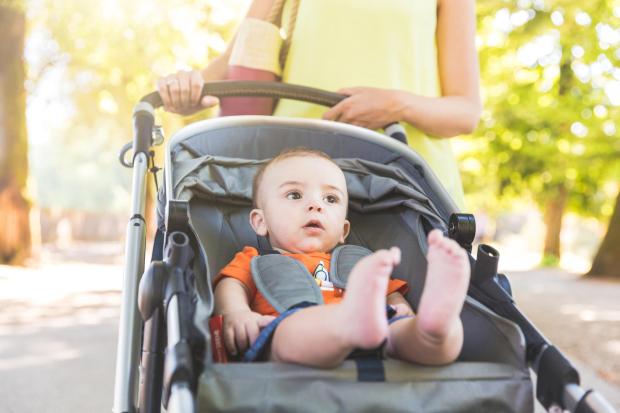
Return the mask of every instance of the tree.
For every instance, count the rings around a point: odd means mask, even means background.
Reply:
[[[130,198],[128,192],[131,174],[119,164],[116,157],[121,146],[131,138],[131,119],[133,107],[141,97],[154,90],[156,78],[185,66],[204,67],[210,59],[222,51],[236,24],[242,0],[222,2],[218,0],[174,0],[166,1],[138,0],[131,2],[92,2],[76,0],[64,0],[61,7],[54,0],[44,0],[32,5],[29,13],[32,28],[31,37],[38,39],[39,55],[47,53],[31,70],[35,83],[55,83],[55,94],[49,105],[62,103],[66,119],[51,122],[45,133],[48,137],[33,150],[34,170],[40,181],[38,198],[46,207],[78,208],[96,211],[127,211]],[[158,120],[163,122],[166,132],[174,131],[182,125],[177,116],[158,115]],[[158,153],[155,159],[161,167],[163,156]],[[147,206],[147,221],[152,208]],[[149,175],[149,188],[153,180]],[[39,67],[49,68],[43,72]]]
[[[0,1],[0,58],[0,230],[0,264],[22,264],[29,254],[31,243],[29,219],[29,203],[25,195],[28,172],[28,150],[25,111],[26,102],[24,85],[25,73],[23,54],[25,35],[25,15],[23,2],[10,2]]]
[[[495,195],[505,202],[524,197],[533,200],[544,213],[546,226],[545,253],[557,260],[560,254],[560,232],[563,214],[568,210],[597,217],[604,216],[610,200],[601,189],[607,181],[618,181],[617,167],[620,145],[614,121],[618,113],[618,98],[609,95],[607,86],[616,83],[619,39],[608,35],[617,31],[618,19],[611,12],[613,4],[606,0],[600,0],[579,4],[565,0],[523,0],[517,1],[487,0],[479,3],[480,56],[486,109],[477,136],[477,144],[463,164],[475,166],[465,171],[465,182],[477,188],[495,188]]]
[[[608,276],[620,278],[620,265],[618,265],[618,257],[620,257],[620,192],[617,197],[613,213],[610,220],[607,232],[595,257],[591,269],[586,275],[589,276]]]

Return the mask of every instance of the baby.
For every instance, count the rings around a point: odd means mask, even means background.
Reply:
[[[339,244],[344,242],[350,230],[350,222],[346,219],[348,199],[345,177],[340,168],[324,153],[305,149],[293,149],[282,153],[261,168],[255,177],[253,191],[255,208],[249,213],[250,224],[258,235],[267,237],[274,249],[302,262],[326,287],[321,288],[325,304],[301,308],[280,321],[273,335],[269,352],[269,360],[326,368],[338,366],[354,349],[373,349],[385,342],[387,356],[428,365],[446,364],[455,360],[462,346],[463,330],[459,315],[463,304],[470,276],[468,258],[464,250],[454,241],[444,237],[438,229],[428,234],[428,266],[425,285],[416,316],[403,295],[407,290],[406,282],[390,278],[393,268],[400,263],[400,249],[380,250],[360,260],[351,270],[343,296],[325,282],[329,272],[330,252]],[[254,343],[262,329],[272,322],[278,314],[257,289],[251,275],[250,260],[259,254],[255,248],[245,247],[221,272],[215,280],[215,313],[224,315],[223,335],[226,348],[231,355],[242,353]],[[397,311],[390,321],[386,316],[386,303]]]

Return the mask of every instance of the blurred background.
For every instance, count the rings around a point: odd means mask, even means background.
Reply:
[[[250,1],[246,0],[89,1],[85,0],[0,0],[0,382],[0,411],[109,411],[111,404],[125,229],[129,214],[131,171],[118,164],[118,149],[131,138],[131,112],[137,100],[153,90],[158,77],[177,70],[203,67],[225,49]],[[477,240],[499,248],[501,269],[513,279],[517,300],[537,325],[586,371],[587,377],[620,407],[620,246],[620,46],[620,0],[592,0],[586,3],[567,0],[478,0],[478,42],[484,111],[476,133],[452,140],[460,159],[468,207],[477,219]],[[161,113],[159,120],[168,136],[187,123],[217,115],[212,109],[188,119]],[[31,386],[39,384],[47,396],[32,399]],[[87,386],[78,378],[95,373]],[[149,179],[149,197],[154,195],[154,179]]]

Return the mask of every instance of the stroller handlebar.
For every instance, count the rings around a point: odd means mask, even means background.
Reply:
[[[201,97],[208,95],[220,98],[225,97],[267,97],[279,99],[289,99],[311,103],[329,107],[332,107],[348,96],[336,93],[300,85],[289,84],[280,82],[254,81],[216,81],[204,84]],[[141,102],[149,103],[155,109],[159,108],[163,104],[158,92],[153,92],[141,98]]]
[[[279,82],[255,81],[215,81],[204,84],[201,97],[208,95],[220,98],[227,97],[263,97],[279,99],[288,99],[307,102],[328,107],[333,107],[348,96],[310,87]],[[159,92],[155,91],[143,97],[134,109],[133,121],[134,125],[134,138],[131,145],[134,159],[140,152],[148,156],[150,148],[153,143],[154,110],[162,107],[163,103]],[[385,134],[407,145],[406,130],[398,123],[393,123],[384,127]],[[129,163],[125,159],[125,154],[129,151],[130,145],[128,144],[120,150],[119,157],[122,164],[127,167],[132,167],[133,162]]]
[[[201,97],[208,95],[220,98],[227,97],[263,97],[279,99],[288,99],[306,102],[328,107],[332,107],[348,97],[346,95],[337,93],[300,85],[279,82],[257,81],[236,81],[228,80],[209,82],[204,84]],[[398,122],[383,126],[385,134],[403,143],[407,144],[407,138],[405,130]],[[161,107],[163,103],[158,92],[152,92],[142,98],[140,102],[147,103],[151,105],[154,109]]]

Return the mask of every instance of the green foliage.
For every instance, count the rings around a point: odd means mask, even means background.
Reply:
[[[138,0],[130,2],[113,1],[95,2],[76,0],[40,0],[29,3],[30,32],[28,50],[30,73],[29,123],[32,147],[30,156],[37,164],[33,166],[39,202],[45,207],[54,207],[125,211],[129,202],[130,172],[120,166],[116,158],[120,146],[131,139],[131,119],[133,107],[141,97],[154,90],[157,77],[182,69],[203,67],[223,50],[237,23],[244,0],[222,2],[216,0],[198,1],[176,0],[164,1]],[[180,124],[176,124],[165,128],[172,131]]]
[[[583,3],[568,1],[521,0],[517,1],[485,0],[478,3],[478,40],[485,109],[471,149],[464,157],[464,182],[469,193],[480,191],[486,196],[498,196],[505,205],[517,198],[530,197],[541,207],[547,204],[563,186],[569,191],[568,208],[579,213],[597,216],[610,214],[615,185],[620,181],[620,140],[616,132],[616,121],[620,112],[620,1],[600,0]]]

